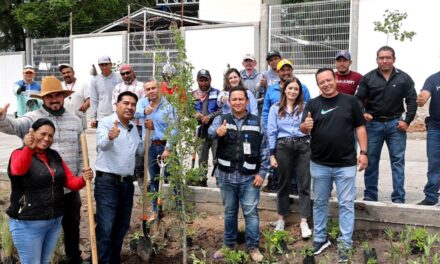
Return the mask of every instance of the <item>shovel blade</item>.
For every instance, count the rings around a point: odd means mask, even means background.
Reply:
[[[148,237],[144,237],[139,239],[137,247],[137,254],[139,257],[143,262],[144,263],[149,263],[152,252],[152,243],[150,238]]]

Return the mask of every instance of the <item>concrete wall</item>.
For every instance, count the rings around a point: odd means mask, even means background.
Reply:
[[[219,21],[228,22],[256,22],[260,21],[260,14],[261,0],[220,0],[201,0],[199,4],[199,18],[205,20]]]
[[[13,83],[23,78],[22,71],[24,66],[25,58],[25,52],[12,52],[10,53],[0,53],[0,107],[3,107],[6,103],[10,103],[10,106],[8,110],[8,114],[13,114],[16,110],[17,105],[15,96],[12,89]]]

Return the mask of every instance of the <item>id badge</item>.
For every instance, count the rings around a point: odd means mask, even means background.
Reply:
[[[250,155],[251,153],[251,144],[247,142],[244,142],[243,145],[244,154],[246,155]]]

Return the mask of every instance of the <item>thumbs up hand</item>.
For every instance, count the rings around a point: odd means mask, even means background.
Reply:
[[[223,125],[221,125],[217,128],[216,132],[219,137],[222,137],[226,135],[227,131],[227,123],[225,119],[222,124]]]
[[[34,150],[36,146],[37,142],[36,138],[35,137],[35,133],[33,129],[31,128],[30,127],[28,134],[25,135],[24,140],[24,145],[31,149],[32,150]]]
[[[115,120],[114,122],[114,126],[110,129],[109,134],[108,136],[110,140],[113,140],[119,136],[120,130],[118,126],[119,122],[120,121]]]
[[[2,117],[7,114],[8,109],[10,105],[8,102],[7,105],[6,103],[2,109],[0,106],[0,117]]]
[[[310,112],[308,112],[307,116],[304,121],[300,126],[301,131],[306,134],[310,133],[310,132],[313,128],[314,122],[312,116]]]
[[[267,86],[267,81],[264,76],[263,74],[262,77],[260,81],[260,87],[264,87],[263,88]]]

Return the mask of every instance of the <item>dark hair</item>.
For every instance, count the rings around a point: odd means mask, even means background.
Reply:
[[[137,104],[138,99],[137,95],[135,93],[128,91],[123,91],[125,92],[120,93],[117,98],[117,103],[119,103],[125,95],[126,96],[130,96],[134,98]]]
[[[289,78],[285,81],[283,86],[281,90],[281,97],[279,103],[279,109],[278,113],[280,117],[284,117],[285,115],[285,111],[287,108],[287,97],[285,93],[285,90],[288,85],[292,83],[297,83],[299,86],[299,93],[293,104],[293,110],[297,105],[298,107],[297,116],[303,111],[304,105],[304,98],[302,89],[302,85],[299,79],[295,77],[291,77],[293,78]]]
[[[243,84],[241,75],[239,71],[235,68],[229,68],[224,75],[224,85],[223,90],[226,91],[230,91],[231,87],[232,88],[229,82],[228,78],[230,74],[234,72],[239,76],[240,80],[238,86],[244,86]]]
[[[246,88],[245,88],[241,85],[237,85],[239,86],[233,87],[229,90],[229,99],[231,96],[232,92],[238,91],[242,91],[244,93],[245,97],[248,100],[249,99]]]
[[[54,132],[56,130],[53,122],[50,120],[46,118],[39,118],[32,124],[31,128],[35,131],[36,131],[41,127],[45,125],[47,125],[53,128]]]
[[[333,70],[334,69],[328,68],[320,68],[320,70],[319,68],[315,74],[315,80],[317,81],[316,79],[317,75],[326,71],[330,71],[335,79],[336,77],[336,76]]]
[[[395,52],[393,48],[389,46],[382,46],[377,52],[377,58],[379,57],[379,53],[382,51],[391,51],[393,59],[394,57],[395,59]]]

